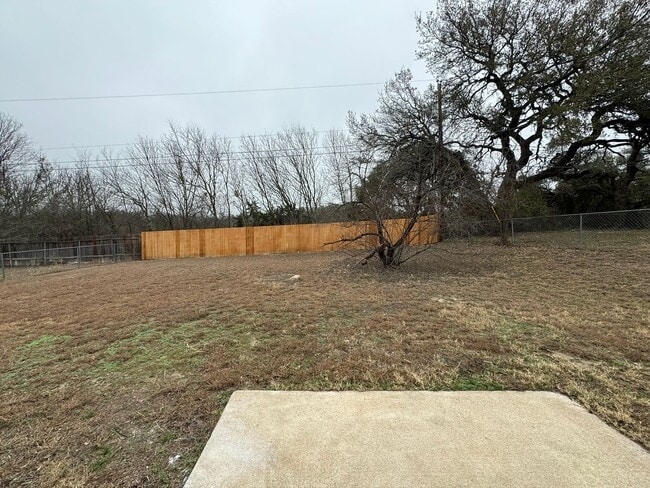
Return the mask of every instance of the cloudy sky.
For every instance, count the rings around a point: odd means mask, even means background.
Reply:
[[[435,8],[435,1],[399,0],[174,1],[4,0],[0,1],[0,100],[232,90],[384,82],[402,68],[411,68],[415,79],[430,79],[422,62],[416,60],[417,37],[414,14]],[[367,112],[374,110],[380,86],[182,96],[62,101],[0,102],[0,109],[20,121],[36,145],[45,148],[130,143],[138,134],[159,137],[170,120],[181,124],[194,123],[226,137],[271,132],[297,123],[316,130],[345,127],[346,111]],[[62,160],[75,156],[75,150],[45,150],[50,158]]]

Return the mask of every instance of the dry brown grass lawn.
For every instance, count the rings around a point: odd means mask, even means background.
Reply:
[[[540,248],[503,248],[490,244],[442,244],[396,271],[384,271],[374,266],[354,267],[354,260],[339,253],[137,262],[45,274],[15,273],[0,286],[0,486],[180,486],[196,460],[233,389],[509,389],[550,390],[565,393],[643,446],[650,446],[650,305],[650,271],[647,241],[620,252],[585,252]],[[287,279],[296,273],[302,277],[296,282]]]

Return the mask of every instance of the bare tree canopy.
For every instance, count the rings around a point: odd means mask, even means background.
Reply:
[[[31,144],[26,134],[23,132],[21,124],[7,114],[0,112],[0,178],[6,178],[10,176],[13,171],[17,169],[22,165],[29,162],[29,160],[33,155]]]
[[[43,159],[33,148],[20,123],[7,114],[0,112],[0,228],[4,234],[13,236],[25,232],[28,228],[30,232],[38,232],[37,226],[32,222],[25,221],[26,217],[44,205],[43,198],[46,189],[49,170]]]
[[[313,221],[322,206],[327,189],[328,181],[324,174],[323,150],[316,133],[308,131],[300,126],[294,126],[277,133],[260,136],[244,136],[241,143],[243,166],[246,178],[250,185],[249,195],[251,199],[249,209],[259,213],[259,208],[270,217],[270,223],[301,223]]]
[[[350,174],[354,176],[356,183],[355,198],[346,205],[356,208],[355,215],[359,220],[368,220],[374,223],[372,237],[376,238],[366,258],[377,256],[385,266],[398,266],[419,251],[407,248],[411,234],[421,219],[434,214],[443,227],[448,218],[458,218],[461,211],[466,212],[472,203],[482,202],[472,210],[480,212],[480,207],[488,202],[475,169],[460,152],[449,150],[443,143],[442,129],[445,123],[442,110],[441,92],[430,87],[422,93],[411,85],[411,72],[403,70],[387,83],[379,99],[379,108],[371,115],[349,115],[348,122],[351,134],[361,152]],[[395,218],[405,219],[402,229],[389,231],[386,222]],[[367,231],[358,236],[366,237]]]

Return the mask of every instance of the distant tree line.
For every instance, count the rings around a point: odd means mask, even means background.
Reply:
[[[73,168],[47,159],[31,143],[17,120],[0,113],[0,239],[55,239],[87,235],[136,233],[143,230],[300,223],[360,219],[381,222],[392,217],[413,218],[436,212],[445,230],[464,220],[493,220],[500,224],[504,243],[507,219],[519,216],[650,207],[650,8],[647,0],[579,0],[573,3],[556,0],[440,0],[437,10],[416,18],[420,39],[418,55],[440,82],[421,91],[415,87],[408,69],[400,72],[384,86],[374,114],[348,114],[348,132],[332,131],[322,135],[299,126],[263,136],[244,135],[237,143],[197,127],[172,125],[159,139],[140,137],[122,152],[81,153]],[[403,240],[382,243],[382,255],[398,255]]]
[[[210,134],[196,126],[180,127],[172,123],[167,132],[158,139],[140,137],[123,151],[115,153],[107,149],[96,155],[81,152],[72,166],[50,161],[33,146],[19,123],[8,115],[0,113],[0,238],[7,240],[37,239],[41,240],[70,239],[81,236],[130,234],[151,230],[306,223],[338,220],[347,218],[337,202],[350,200],[357,184],[346,166],[356,152],[349,136],[335,130],[322,135],[298,126],[264,136],[243,136],[237,146],[229,139]]]

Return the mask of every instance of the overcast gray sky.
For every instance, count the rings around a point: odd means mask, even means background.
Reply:
[[[112,95],[228,90],[375,82],[384,82],[402,68],[411,68],[416,79],[429,78],[423,63],[415,59],[418,38],[415,28],[415,13],[435,9],[435,1],[400,0],[238,1],[91,1],[1,0],[0,5],[0,99]],[[20,121],[35,144],[44,148],[132,142],[138,134],[159,137],[170,119],[181,124],[194,123],[225,136],[271,132],[296,123],[317,130],[344,128],[346,111],[373,112],[380,86],[312,90],[225,94],[179,97],[0,103],[0,109]],[[75,150],[47,150],[49,157],[60,160],[73,157]]]

